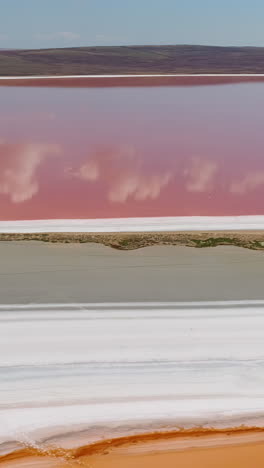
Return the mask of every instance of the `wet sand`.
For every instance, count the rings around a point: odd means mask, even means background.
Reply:
[[[247,430],[229,432],[205,434],[197,432],[189,436],[183,434],[179,436],[171,434],[161,436],[153,434],[146,437],[139,437],[115,441],[107,441],[94,447],[90,446],[74,450],[65,450],[53,449],[41,453],[31,449],[15,453],[0,459],[0,465],[7,468],[36,467],[63,468],[80,466],[98,468],[117,468],[121,467],[132,468],[157,468],[162,466],[171,467],[179,466],[189,468],[193,466],[197,468],[217,467],[238,468],[262,468],[264,460],[264,435],[263,430],[253,431]]]
[[[118,455],[112,454],[106,457],[98,457],[84,459],[83,462],[94,468],[159,468],[163,466],[170,468],[178,466],[182,468],[189,468],[193,467],[198,468],[253,468],[262,468],[264,461],[264,447],[263,442],[249,445],[229,446],[214,448],[193,448],[189,450],[177,451],[167,451],[155,453],[155,449],[151,452],[143,455],[123,454]]]

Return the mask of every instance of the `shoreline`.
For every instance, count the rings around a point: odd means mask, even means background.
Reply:
[[[119,250],[134,250],[146,247],[155,246],[180,246],[200,248],[223,246],[235,246],[253,250],[264,250],[264,231],[257,230],[253,231],[242,230],[240,231],[189,231],[175,232],[171,231],[155,232],[128,232],[120,233],[116,232],[92,233],[72,233],[66,232],[34,233],[0,233],[0,242],[15,242],[20,241],[35,242],[33,241],[56,244],[99,244]]]
[[[0,76],[0,87],[8,86],[49,87],[84,88],[103,87],[137,87],[180,86],[184,87],[193,86],[206,86],[223,85],[245,83],[264,83],[264,74],[248,74],[244,73],[238,74],[218,74],[135,74],[113,75],[67,75],[11,76]]]
[[[141,74],[102,74],[80,75],[45,75],[13,76],[0,76],[0,80],[4,80],[8,79],[12,80],[29,79],[49,79],[86,78],[139,78],[148,77],[146,78],[155,77],[264,77],[264,73],[258,73],[260,74],[252,73],[211,73],[205,74],[207,73],[180,74],[182,73],[175,74],[171,73],[163,74],[149,74],[143,73]]]
[[[162,465],[173,468],[180,465],[183,468],[194,466],[197,468],[208,468],[213,466],[219,468],[224,466],[227,468],[248,468],[252,466],[261,468],[263,464],[263,437],[253,439],[246,435],[238,436],[231,434],[227,434],[214,437],[213,440],[205,436],[197,440],[189,438],[179,443],[179,441],[170,441],[170,443],[162,446],[162,442],[154,443],[143,443],[133,446],[129,445],[122,449],[118,449],[111,451],[105,451],[104,455],[82,457],[79,461],[85,466],[92,466],[95,468],[110,468],[118,466],[125,466],[128,468],[158,468]]]

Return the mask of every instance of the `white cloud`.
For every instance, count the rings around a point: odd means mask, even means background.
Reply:
[[[0,141],[0,194],[8,195],[13,203],[21,203],[32,198],[38,191],[39,187],[36,172],[39,167],[48,156],[58,155],[61,152],[59,146],[55,144],[40,144],[36,143],[20,144],[8,144],[3,141]]]
[[[218,165],[216,162],[200,157],[192,157],[192,162],[190,167],[184,170],[184,175],[187,179],[186,186],[187,191],[192,192],[206,192],[212,190],[215,176],[218,170]]]
[[[247,174],[246,176],[242,178],[232,182],[230,186],[230,192],[235,194],[242,195],[250,191],[252,191],[263,185],[264,185],[264,172],[262,171],[254,172],[252,172]]]
[[[115,149],[105,150],[96,153],[89,158],[88,161],[81,165],[77,171],[70,169],[67,173],[84,181],[92,182],[101,181],[106,188],[108,198],[111,202],[120,203],[126,202],[129,197],[133,198],[138,201],[142,201],[148,199],[157,199],[162,189],[166,187],[174,175],[169,171],[164,171],[161,173],[147,173],[143,166],[141,158],[137,154],[131,147],[124,147]]]

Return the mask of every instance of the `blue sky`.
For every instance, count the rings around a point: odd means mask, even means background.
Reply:
[[[251,45],[264,46],[264,0],[0,0],[0,48],[30,48],[105,45],[163,44]]]

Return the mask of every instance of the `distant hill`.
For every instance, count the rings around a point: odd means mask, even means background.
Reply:
[[[168,46],[134,46],[112,47],[89,47],[31,50],[0,50],[0,76],[55,75],[61,75],[110,74],[117,74],[188,73],[192,74],[203,73],[264,73],[264,47],[219,47],[211,46],[172,45]]]

